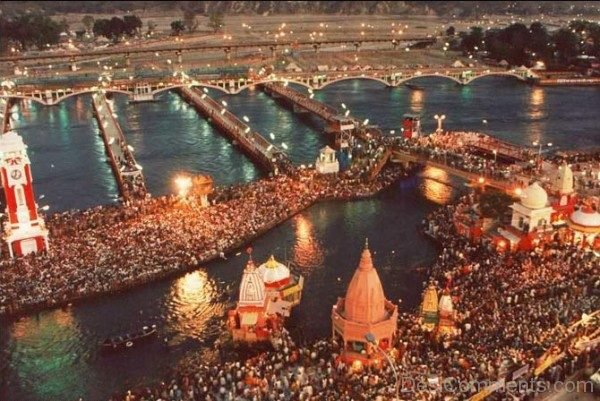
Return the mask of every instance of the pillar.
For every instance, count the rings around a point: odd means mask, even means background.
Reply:
[[[314,44],[313,45],[313,46],[315,53],[318,53],[320,48],[320,43],[316,43]]]
[[[397,50],[399,44],[398,43],[395,39],[393,41],[392,39],[392,44],[393,50]]]
[[[178,63],[181,64],[182,64],[183,59],[182,58],[182,51],[180,50],[176,52],[177,60]]]
[[[354,43],[355,49],[356,50],[354,51],[359,52],[360,46],[361,48],[361,42],[356,42]]]
[[[270,47],[271,54],[271,58],[275,58],[276,56],[276,46],[270,46],[269,49]]]
[[[77,71],[77,66],[75,62],[75,58],[73,57],[71,57],[70,60],[70,70],[73,71]]]
[[[228,48],[224,48],[225,56],[226,56],[226,60],[229,61],[231,60],[231,48],[227,47]]]
[[[126,67],[129,67],[131,65],[130,58],[130,53],[126,53],[125,58],[125,63]]]

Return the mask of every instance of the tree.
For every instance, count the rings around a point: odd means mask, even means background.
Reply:
[[[175,36],[179,36],[185,29],[185,26],[183,21],[181,20],[178,20],[171,22],[171,27],[172,31]]]
[[[96,36],[103,36],[107,38],[111,38],[110,29],[110,20],[106,19],[99,19],[94,21],[93,28],[93,34]]]
[[[455,28],[452,26],[450,26],[446,31],[446,35],[449,36],[454,36],[456,32]]]
[[[189,32],[193,32],[197,29],[198,25],[198,22],[196,18],[196,12],[192,10],[189,9],[184,11],[183,20],[185,26],[188,30]]]
[[[128,15],[123,17],[123,31],[126,35],[131,36],[135,35],[142,27],[143,26],[142,22],[140,18],[134,15]]]
[[[212,28],[215,33],[221,30],[224,25],[224,19],[223,14],[218,12],[214,12],[209,15],[208,27]]]
[[[147,34],[151,35],[152,34],[153,34],[157,26],[155,22],[151,20],[148,20],[147,23],[147,29],[148,27]]]
[[[64,18],[60,21],[59,26],[59,27],[62,33],[63,32],[69,33],[69,28],[70,26],[66,18]]]
[[[554,34],[552,38],[557,52],[559,62],[563,64],[568,64],[574,56],[575,57],[578,53],[578,40],[577,35],[569,29],[562,28]]]
[[[115,43],[118,42],[121,37],[125,32],[126,27],[125,23],[121,18],[117,17],[112,17],[109,23],[109,38],[111,38]]]
[[[90,32],[94,24],[94,19],[92,16],[88,15],[87,15],[82,18],[82,23],[84,26],[87,32]]]
[[[33,45],[40,49],[44,49],[50,45],[57,44],[60,38],[61,28],[60,24],[54,21],[45,14],[37,13],[21,13],[16,15],[13,19],[5,22],[2,29],[5,33],[1,35],[20,44],[22,49],[25,50]]]
[[[464,51],[473,51],[476,46],[480,48],[484,37],[483,35],[483,31],[481,27],[471,27],[470,33],[462,34],[461,49]]]

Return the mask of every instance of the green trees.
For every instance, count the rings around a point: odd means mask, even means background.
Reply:
[[[209,27],[216,33],[221,30],[224,25],[224,19],[223,14],[218,12],[214,12],[209,15],[209,19],[208,26]]]
[[[84,26],[87,32],[91,32],[92,28],[94,24],[94,19],[92,16],[88,15],[87,15],[82,18],[82,23]]]
[[[20,13],[10,18],[0,17],[0,37],[5,41],[12,41],[18,43],[23,50],[26,50],[35,45],[38,49],[44,49],[51,45],[58,44],[62,28],[61,24],[54,21],[49,17],[40,13]]]
[[[116,42],[118,42],[124,35],[129,36],[133,36],[137,34],[142,27],[142,22],[140,18],[134,15],[130,16],[126,16],[122,19],[118,17],[113,17],[110,19],[100,19],[95,21],[93,27],[93,32],[95,36],[103,36]]]
[[[181,20],[177,20],[172,22],[171,22],[170,26],[171,26],[172,33],[176,36],[178,36],[185,30],[185,26],[183,21]]]
[[[561,68],[572,64],[577,56],[583,54],[600,57],[600,24],[592,22],[576,20],[571,22],[567,28],[563,28],[550,35],[542,23],[536,22],[532,23],[528,29],[524,24],[516,23],[502,29],[490,29],[485,32],[482,45],[480,39],[483,34],[481,28],[473,27],[469,32],[460,34],[461,42],[459,49],[465,52],[471,52],[479,50],[485,50],[489,53],[489,57],[499,61],[504,59],[512,65],[531,65],[541,60],[548,66]]]

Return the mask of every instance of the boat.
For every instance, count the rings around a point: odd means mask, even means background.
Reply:
[[[155,324],[151,326],[144,326],[140,331],[133,333],[111,337],[104,340],[101,344],[101,349],[104,351],[113,351],[131,348],[133,346],[151,338],[155,336],[157,332],[157,328]]]

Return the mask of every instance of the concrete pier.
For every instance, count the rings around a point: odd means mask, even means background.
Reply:
[[[270,173],[277,174],[291,172],[294,168],[291,162],[286,154],[276,146],[270,142],[257,132],[252,131],[251,128],[241,121],[223,106],[197,89],[183,87],[178,89],[178,93],[188,102],[194,106],[198,111],[212,122],[219,130],[222,133],[230,139],[242,149],[248,157]]]
[[[10,111],[13,105],[15,104],[16,100],[13,98],[9,98],[4,100],[4,105],[2,108],[2,129],[1,133],[3,133],[7,132],[11,130],[11,121],[10,123],[11,115],[11,111]]]
[[[142,172],[142,168],[135,160],[133,154],[133,149],[128,145],[121,129],[113,114],[112,108],[106,98],[105,94],[100,93],[96,93],[92,96],[94,113],[100,129],[100,133],[103,140],[108,157],[119,188],[120,193],[124,201],[135,199],[145,198],[147,194],[144,178]]]

